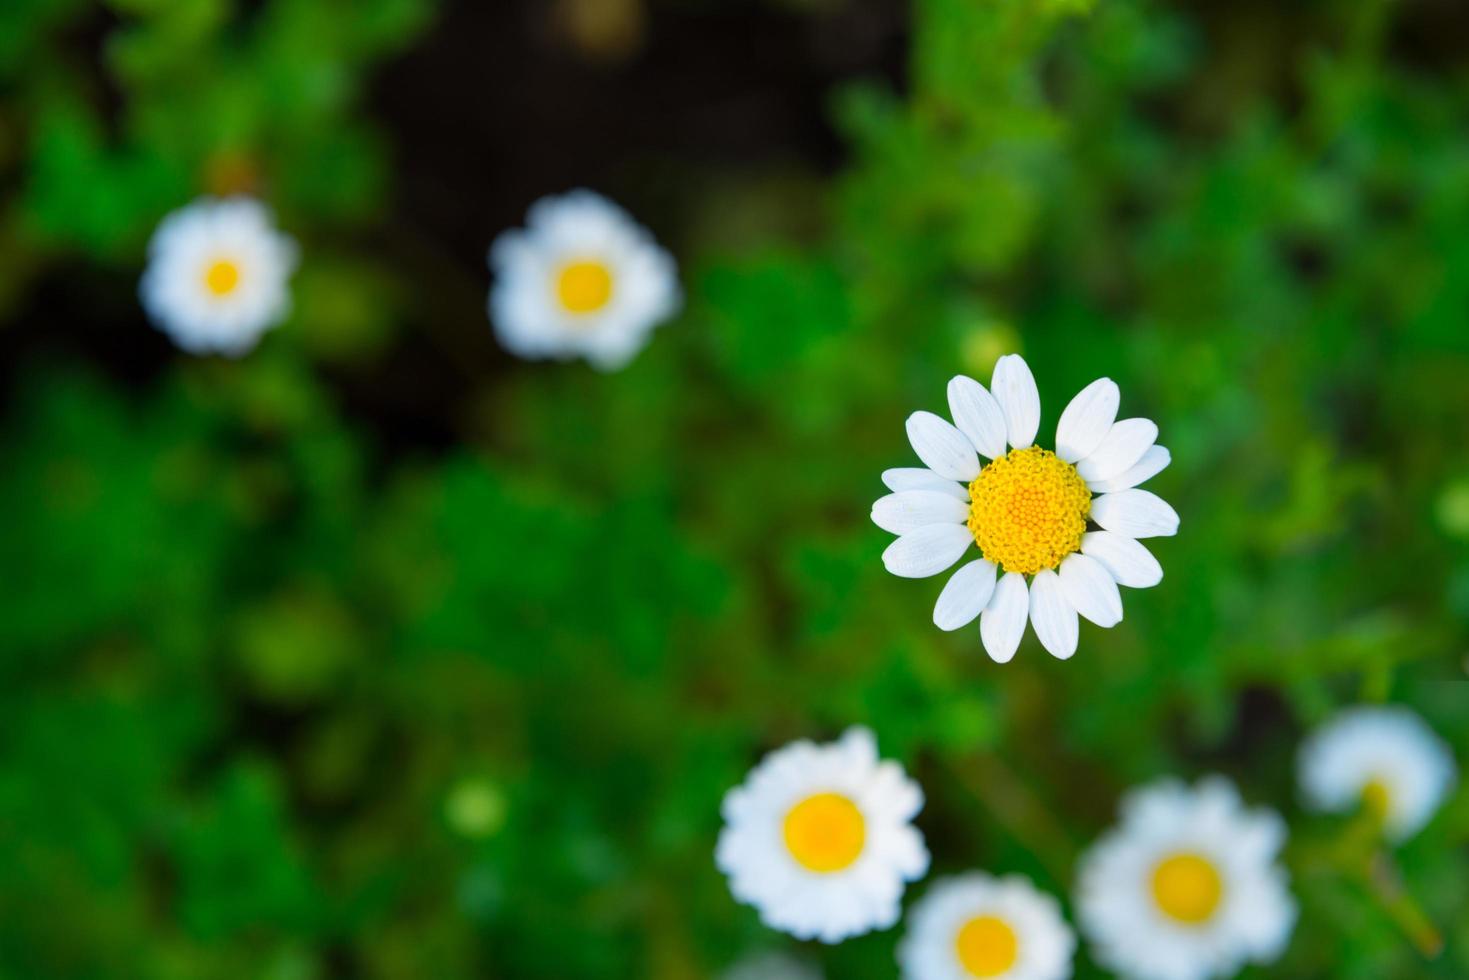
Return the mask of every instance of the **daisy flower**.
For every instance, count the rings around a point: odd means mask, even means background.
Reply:
[[[645,344],[652,329],[676,313],[682,301],[674,260],[623,210],[603,197],[584,189],[539,200],[529,210],[526,228],[506,231],[493,243],[488,259],[496,278],[487,305],[500,342],[510,351],[527,359],[584,357],[596,367],[607,370],[623,367]]]
[[[780,953],[765,953],[745,958],[721,976],[721,980],[822,980],[822,973],[805,961]]]
[[[1003,664],[1014,656],[1029,620],[1043,646],[1057,658],[1070,658],[1078,643],[1078,614],[1103,628],[1115,625],[1124,615],[1118,585],[1144,589],[1161,581],[1162,567],[1138,539],[1175,534],[1179,517],[1163,499],[1137,487],[1170,464],[1169,450],[1156,444],[1157,426],[1145,418],[1116,419],[1121,392],[1111,379],[1098,379],[1075,396],[1058,421],[1055,452],[1034,445],[1040,421],[1040,400],[1032,373],[1020,355],[1005,355],[997,361],[989,390],[969,377],[955,376],[947,386],[952,423],[929,412],[915,412],[907,421],[908,438],[924,467],[887,470],[882,480],[892,492],[873,504],[872,521],[899,536],[882,554],[888,571],[906,578],[930,577],[951,567],[976,546],[980,555],[958,568],[939,595],[932,618],[939,629],[956,630],[979,618],[982,643],[992,659]]]
[[[925,874],[929,858],[921,835],[911,822],[923,805],[923,793],[896,762],[879,760],[872,731],[853,727],[836,743],[821,745],[802,740],[771,753],[723,801],[724,826],[717,843],[716,864],[729,878],[734,897],[757,908],[766,925],[804,939],[816,938],[829,943],[896,923],[905,884]]]
[[[1063,918],[1057,899],[1038,890],[1026,879],[1013,875],[998,879],[980,872],[937,882],[909,912],[907,932],[896,951],[904,980],[1067,980],[1071,975],[1076,939]]]
[[[292,239],[275,229],[269,209],[249,197],[203,198],[166,216],[151,237],[147,267],[140,282],[140,299],[152,322],[184,350],[197,354],[242,355],[254,347],[262,333],[280,322],[289,310],[288,280],[297,262],[297,249]]]
[[[1099,963],[1132,980],[1203,980],[1234,975],[1248,963],[1269,963],[1282,954],[1294,926],[1296,911],[1283,871],[1275,861],[1287,835],[1284,823],[1273,810],[1246,810],[1230,781],[1212,776],[1191,788],[1176,780],[1167,780],[1131,793],[1123,802],[1121,824],[1102,837],[1081,860],[1077,898],[1077,917]]]
[[[1360,707],[1344,710],[1302,744],[1299,757],[1299,778],[1308,804],[1321,811],[1342,812],[1364,803],[1380,820],[1390,838],[1401,841],[1423,828],[1456,782],[1456,767],[1449,748],[1417,715],[1402,707]]]

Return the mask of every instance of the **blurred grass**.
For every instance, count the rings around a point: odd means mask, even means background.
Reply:
[[[852,153],[840,178],[748,179],[734,200],[778,201],[762,231],[741,207],[735,248],[715,194],[684,219],[690,308],[623,374],[495,360],[477,295],[429,292],[378,248],[394,150],[359,103],[366,73],[430,22],[420,0],[274,0],[245,15],[223,2],[109,4],[102,65],[78,61],[65,31],[97,11],[61,2],[8,5],[0,18],[4,178],[0,294],[14,310],[36,282],[87,263],[99,318],[129,305],[143,241],[162,212],[223,179],[265,193],[306,247],[295,318],[240,364],[172,358],[129,382],[58,343],[16,364],[0,453],[6,587],[0,597],[0,977],[704,977],[774,938],[731,899],[711,860],[720,797],[767,748],[866,722],[922,782],[936,871],[1019,870],[1065,896],[1077,851],[1110,821],[1121,790],[1159,774],[1223,771],[1291,821],[1290,863],[1304,914],[1287,959],[1256,976],[1457,977],[1469,970],[1469,795],[1398,854],[1406,889],[1447,936],[1444,954],[1426,962],[1355,872],[1350,822],[1303,815],[1295,801],[1291,756],[1302,732],[1345,702],[1389,698],[1412,704],[1464,754],[1469,558],[1463,515],[1469,350],[1469,94],[1463,64],[1416,56],[1404,40],[1424,6],[1363,0],[1267,13],[1116,0],[924,0],[915,4],[908,90],[853,84],[834,107]],[[1179,537],[1158,544],[1165,583],[1127,597],[1127,620],[1111,632],[1085,627],[1076,660],[1057,664],[1030,639],[1010,666],[991,665],[972,631],[942,635],[928,621],[938,584],[891,579],[878,558],[886,536],[866,521],[882,468],[910,462],[901,423],[913,409],[942,409],[944,381],[1018,347],[1037,371],[1049,429],[1074,390],[1102,373],[1122,384],[1125,412],[1157,418],[1175,462],[1156,482],[1184,519]],[[363,389],[443,386],[437,416],[391,427],[355,411]],[[814,953],[834,978],[892,977],[891,932]],[[424,336],[410,330],[421,303],[451,305],[471,330]]]

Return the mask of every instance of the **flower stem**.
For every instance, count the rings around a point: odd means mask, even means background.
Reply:
[[[1380,850],[1361,866],[1362,880],[1379,904],[1424,958],[1433,960],[1442,952],[1444,944],[1442,933],[1419,904],[1407,890],[1393,858]]]

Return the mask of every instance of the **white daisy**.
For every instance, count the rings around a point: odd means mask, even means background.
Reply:
[[[677,312],[682,300],[674,261],[623,209],[591,191],[581,190],[539,200],[529,210],[526,228],[506,231],[491,246],[489,261],[496,278],[489,297],[489,312],[502,345],[524,359],[582,357],[601,369],[619,369],[645,345],[651,330]]]
[[[1284,872],[1276,862],[1286,836],[1285,824],[1273,810],[1246,810],[1230,781],[1212,776],[1192,788],[1172,779],[1132,792],[1123,802],[1121,824],[1104,835],[1081,860],[1076,915],[1099,963],[1132,980],[1200,980],[1233,975],[1249,962],[1268,963],[1279,957],[1288,943],[1297,914]]]
[[[169,335],[180,348],[192,353],[238,356],[253,348],[263,332],[279,323],[289,310],[288,280],[297,263],[297,249],[293,240],[275,228],[270,212],[262,203],[247,197],[203,198],[164,217],[149,243],[149,261],[140,283],[141,302],[156,326]]]
[[[757,907],[765,924],[803,939],[815,938],[830,943],[896,923],[905,883],[925,874],[929,859],[920,832],[910,823],[923,805],[923,793],[896,762],[879,760],[873,734],[865,728],[852,728],[836,743],[819,745],[803,740],[771,753],[723,800],[724,825],[716,850],[716,864],[728,877],[735,898]]]
[[[1456,768],[1450,749],[1416,714],[1403,707],[1358,707],[1342,711],[1303,743],[1299,757],[1299,777],[1307,802],[1317,810],[1343,812],[1365,803],[1381,820],[1388,834],[1395,840],[1403,840],[1420,830],[1441,804],[1456,780]]]
[[[1018,354],[999,358],[988,390],[969,377],[955,376],[947,387],[953,424],[929,412],[915,412],[907,421],[908,437],[925,468],[891,469],[882,478],[892,492],[874,503],[872,521],[899,537],[882,554],[887,570],[902,577],[928,577],[948,569],[976,546],[981,554],[956,570],[938,597],[933,618],[939,629],[956,630],[979,618],[982,644],[996,663],[1013,658],[1029,619],[1045,649],[1060,659],[1076,652],[1079,615],[1103,627],[1113,627],[1124,615],[1118,585],[1144,589],[1162,580],[1161,565],[1137,539],[1175,534],[1179,517],[1165,501],[1138,486],[1170,464],[1169,450],[1156,444],[1157,425],[1143,418],[1116,419],[1121,392],[1111,379],[1098,379],[1076,395],[1059,419],[1055,453],[1034,445],[1040,419],[1039,395],[1030,369]]]
[[[937,882],[909,912],[907,932],[896,951],[904,980],[1065,980],[1070,977],[1076,941],[1055,898],[1037,890],[1027,879],[1013,875],[997,879],[981,872]]]
[[[822,980],[822,973],[808,962],[780,953],[763,953],[746,958],[721,975],[721,980]]]

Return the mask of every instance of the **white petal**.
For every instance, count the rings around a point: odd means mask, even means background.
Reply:
[[[1004,414],[995,398],[979,382],[964,376],[955,376],[949,383],[947,391],[950,410],[956,426],[970,441],[982,456],[992,459],[1005,455],[1007,427]]]
[[[1077,471],[1085,481],[1099,481],[1120,475],[1139,461],[1147,450],[1155,443],[1158,433],[1157,425],[1148,419],[1134,418],[1116,421],[1095,451],[1077,464]]]
[[[1078,621],[1076,612],[1063,593],[1059,578],[1054,571],[1046,569],[1036,574],[1031,584],[1029,608],[1031,622],[1043,646],[1057,659],[1068,659],[1074,654],[1078,640]]]
[[[926,468],[911,467],[913,468],[896,468],[885,470],[882,475],[882,481],[891,491],[898,492],[910,490],[927,490],[946,493],[968,503],[969,497],[965,486],[941,476]]]
[[[922,578],[937,574],[953,565],[974,542],[973,536],[965,526],[957,524],[933,524],[908,532],[891,543],[883,553],[884,564],[891,573],[905,578]]]
[[[988,654],[996,663],[1005,663],[1013,658],[1023,635],[1028,613],[1028,593],[1024,577],[1020,573],[1004,574],[997,583],[993,593],[981,616],[981,639]]]
[[[978,474],[980,466],[974,447],[957,428],[933,413],[919,411],[912,414],[907,421],[906,430],[914,450],[928,468],[943,477],[958,481],[971,481]]]
[[[1064,595],[1081,616],[1101,627],[1110,628],[1123,619],[1123,607],[1116,581],[1110,572],[1099,562],[1083,554],[1072,554],[1063,561],[1059,569],[1059,577]]]
[[[1088,487],[1095,493],[1109,493],[1137,486],[1156,475],[1171,463],[1171,454],[1166,447],[1155,445],[1147,450],[1138,462],[1122,473],[1109,479],[1090,482]]]
[[[1091,512],[1092,519],[1103,528],[1131,538],[1140,538],[1175,535],[1179,524],[1179,517],[1172,507],[1153,493],[1139,489],[1130,489],[1095,497]]]
[[[1150,588],[1162,580],[1163,572],[1161,566],[1145,546],[1129,537],[1107,531],[1096,531],[1083,534],[1081,549],[1083,554],[1095,559],[1109,571],[1119,584],[1133,588]]]
[[[1035,380],[1026,362],[1018,355],[1004,355],[997,361],[992,378],[991,392],[1005,414],[1008,440],[1014,448],[1026,448],[1033,444],[1040,420],[1040,402]]]
[[[884,496],[874,503],[871,516],[874,523],[885,530],[901,535],[923,526],[942,523],[965,524],[969,514],[969,505],[949,495],[933,491],[913,490]]]
[[[1056,453],[1061,459],[1073,463],[1088,456],[1098,448],[1113,425],[1120,403],[1120,389],[1110,378],[1100,378],[1081,390],[1072,400],[1062,414],[1058,423],[1056,438]]]
[[[996,579],[996,565],[982,558],[970,562],[956,571],[942,591],[936,603],[933,616],[935,625],[946,631],[956,630],[971,623],[984,609],[994,592]]]

